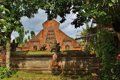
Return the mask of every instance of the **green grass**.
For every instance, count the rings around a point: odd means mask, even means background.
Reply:
[[[20,71],[16,73],[16,74],[9,78],[5,78],[1,80],[61,80],[60,77],[61,76],[55,76],[51,74],[38,74],[32,73],[22,72]]]
[[[49,51],[16,51],[11,53],[13,54],[11,55],[51,55],[54,54]],[[63,54],[78,54],[82,52],[80,51],[76,51],[78,50],[74,51],[76,50],[68,50],[60,52]]]
[[[92,77],[91,76],[87,76],[86,74],[86,76],[81,78],[80,75],[70,75],[65,77],[65,76],[60,75],[56,76],[51,74],[39,74],[27,72],[17,71],[19,72],[15,72],[17,73],[13,75],[9,78],[5,78],[1,80],[94,80],[90,78]],[[76,77],[78,78],[75,78]]]
[[[17,52],[12,52],[12,55],[44,55],[42,54],[47,55],[52,55],[52,53],[48,51],[15,51]]]
[[[52,55],[53,53],[49,51],[16,51],[11,53],[13,54],[11,55]],[[63,53],[61,54],[65,54],[67,53]]]
[[[21,55],[19,56],[24,55],[30,56],[33,55],[37,56],[35,55],[52,55],[54,54],[49,51],[15,51],[17,52],[12,52],[12,56],[18,56]],[[95,55],[91,55],[87,53],[77,50],[65,50],[67,51],[62,51],[61,54],[65,55],[78,56],[85,56],[83,57],[88,56],[93,56]]]

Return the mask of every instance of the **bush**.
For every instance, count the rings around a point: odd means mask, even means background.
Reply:
[[[119,80],[120,78],[120,61],[119,61],[117,62],[116,62],[113,68],[113,76],[112,76],[114,80]]]
[[[13,70],[11,70],[5,67],[0,67],[0,79],[12,77],[10,76],[12,75],[16,72]]]
[[[112,74],[111,70],[114,65],[115,61],[116,52],[117,48],[116,45],[117,47],[117,40],[115,39],[115,35],[112,33],[104,29],[99,31],[98,31],[95,37],[95,41],[93,38],[93,42],[92,40],[91,44],[93,47],[96,53],[96,56],[100,59],[101,63],[100,65],[102,66],[100,70],[100,76],[101,80],[112,80]]]

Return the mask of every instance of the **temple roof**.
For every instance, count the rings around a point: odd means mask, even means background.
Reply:
[[[29,41],[33,41],[37,42],[38,41],[39,43],[39,39],[35,36]]]
[[[42,23],[43,27],[44,27],[53,26],[51,25],[56,25],[58,28],[59,26],[61,24],[54,19],[50,20],[45,21],[43,24]]]
[[[51,45],[57,41],[59,44],[60,42],[61,50],[65,50],[66,49],[65,46],[67,45],[71,46],[70,49],[73,50],[80,50],[80,47],[78,42],[77,42],[72,38],[67,35],[59,29],[59,27],[60,23],[53,19],[54,20],[48,20],[43,23],[43,29],[35,36],[29,41],[27,42],[30,42],[25,44],[30,47],[27,49],[32,50],[34,50],[34,46],[33,43],[35,42],[36,47],[37,45],[37,50],[40,50],[40,46],[41,44],[45,44],[48,45],[47,48],[49,51],[51,47]]]

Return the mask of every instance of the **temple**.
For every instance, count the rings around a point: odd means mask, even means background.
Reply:
[[[60,23],[53,19],[54,20],[47,20],[47,21],[43,23],[43,29],[35,36],[30,40],[23,45],[25,46],[21,48],[17,48],[18,51],[35,51],[44,50],[44,49],[48,51],[50,51],[52,46],[56,43],[60,43],[61,49],[61,51],[66,50],[81,50],[80,45],[77,41],[72,38],[68,36],[63,32],[59,29],[59,27]]]

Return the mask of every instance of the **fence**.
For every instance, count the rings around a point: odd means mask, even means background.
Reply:
[[[61,58],[62,68],[63,66],[62,71],[62,73],[68,75],[66,74],[73,75],[75,74],[84,75],[82,76],[86,75],[90,75],[88,74],[98,76],[99,74],[100,67],[99,60],[94,56],[93,56],[83,53],[77,54],[74,50],[74,53],[71,52],[71,51],[67,53],[70,53],[68,54],[61,54]],[[11,56],[11,67],[14,69],[21,71],[25,71],[39,73],[51,73],[50,62],[50,61],[52,57],[51,53],[49,56],[49,54],[47,55],[44,54],[40,55],[26,55],[22,54],[24,55],[19,55]],[[2,63],[2,60],[1,61]]]
[[[66,74],[80,74],[85,75],[83,74],[97,73],[98,75],[99,71],[99,60],[94,56],[87,56],[71,55],[61,55],[61,61],[63,69],[63,72]],[[50,65],[50,61],[52,57],[52,55],[36,55],[26,56],[23,55],[19,56],[15,56],[11,57],[11,66],[15,69],[25,71],[33,71],[41,73],[47,73],[51,72]]]

